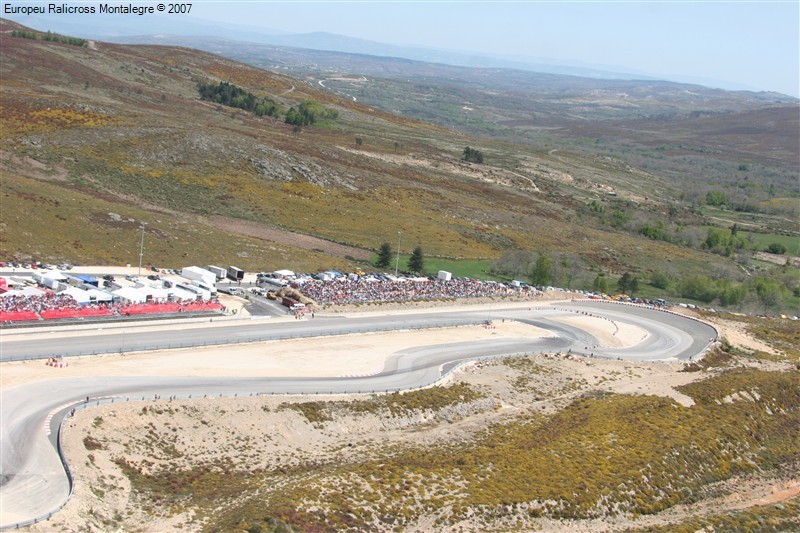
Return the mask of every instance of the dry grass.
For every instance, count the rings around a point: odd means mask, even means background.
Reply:
[[[187,264],[227,264],[234,261],[242,268],[280,268],[290,262],[310,271],[331,268],[332,264],[344,269],[349,263],[322,253],[250,237],[232,235],[200,222],[194,218],[172,213],[147,211],[135,205],[104,198],[100,195],[73,189],[65,189],[51,183],[17,176],[13,179],[4,179],[0,185],[2,193],[2,224],[0,228],[0,255],[7,257],[15,255],[21,259],[33,258],[49,262],[75,262],[79,264],[137,264],[141,234],[140,220],[148,223],[145,239],[145,260],[162,268],[178,268]]]
[[[242,237],[211,228],[208,247],[192,235],[196,216],[221,215],[307,234],[370,251],[403,232],[403,252],[420,245],[426,255],[456,258],[495,258],[508,248],[576,251],[596,267],[615,270],[652,268],[653,261],[673,261],[677,269],[700,272],[708,262],[707,254],[616,232],[577,215],[599,182],[614,180],[640,188],[642,175],[624,168],[609,168],[606,162],[522,146],[486,142],[492,164],[468,165],[459,159],[465,145],[475,143],[460,134],[365,107],[289,78],[200,52],[151,46],[127,47],[98,43],[96,50],[10,38],[4,45],[2,90],[6,173],[39,179],[60,176],[57,186],[37,188],[36,197],[63,204],[75,189],[105,201],[103,206],[84,205],[84,211],[121,212],[136,204],[148,210],[133,218],[148,220],[151,230],[170,236],[170,252],[158,250],[152,261],[167,264],[215,251],[198,262],[205,263],[232,251],[223,263],[235,262],[263,269],[271,265],[299,270],[353,266],[341,255],[321,262],[312,252],[247,245],[243,251],[224,245],[224,232],[233,243],[244,244]],[[298,134],[281,122],[198,100],[196,83],[221,78],[289,106],[306,97],[339,109],[341,117],[328,128],[306,128]],[[76,263],[90,257],[125,263],[127,252],[88,233],[89,224],[54,224],[71,237],[59,247],[44,231],[41,238],[14,239],[9,230],[3,248],[6,258],[61,256]],[[34,205],[12,207],[2,221],[13,231]],[[174,224],[161,225],[168,218],[186,219],[187,238],[174,238]],[[44,169],[33,171],[25,161],[37,161]],[[363,146],[354,150],[354,138],[363,138]],[[26,197],[15,194],[14,202],[27,202]],[[647,209],[659,209],[659,198]]]
[[[559,359],[521,359],[481,365],[456,385],[348,401],[302,398],[253,398],[209,403],[159,402],[141,409],[133,428],[129,417],[105,412],[102,425],[88,424],[83,442],[92,448],[91,470],[114,463],[132,488],[130,499],[139,511],[116,525],[125,528],[131,519],[152,528],[165,520],[206,531],[280,527],[302,530],[488,529],[532,529],[564,520],[621,529],[632,527],[687,527],[697,524],[752,524],[761,520],[780,529],[793,523],[796,503],[722,514],[720,505],[704,507],[706,500],[718,497],[721,482],[736,487],[735,478],[789,475],[800,449],[793,433],[800,421],[800,381],[796,373],[747,369],[734,366],[679,389],[696,403],[686,408],[667,398],[597,392],[589,382],[573,380],[569,363]],[[608,362],[601,382],[623,384],[639,375]],[[104,481],[91,490],[110,496],[121,491],[119,484]],[[108,520],[116,511],[95,504],[96,513]]]

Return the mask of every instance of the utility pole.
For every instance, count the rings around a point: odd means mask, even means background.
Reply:
[[[400,247],[401,231],[398,231],[398,244],[396,258],[396,265],[395,274],[397,277],[399,268],[399,263]]]
[[[141,236],[141,240],[139,258],[139,268],[138,275],[141,275],[141,271],[143,258],[143,252],[144,240],[145,228],[147,224],[146,222],[142,222],[141,231],[142,229]]]

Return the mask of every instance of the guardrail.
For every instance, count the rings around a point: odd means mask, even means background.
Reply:
[[[60,420],[56,440],[56,449],[68,479],[69,485],[69,492],[62,503],[52,510],[35,518],[8,525],[0,525],[0,531],[28,526],[47,520],[64,507],[72,497],[74,490],[74,480],[61,445],[61,436],[64,423],[74,412],[113,403],[127,403],[131,401],[165,400],[160,395],[128,397],[117,396],[87,399],[65,407],[65,413]],[[417,390],[433,386],[446,378],[467,363],[533,355],[541,352],[528,351],[472,357],[458,361],[447,371],[440,373],[439,377],[429,382],[412,387],[369,388],[337,391],[305,393],[301,392],[242,392],[242,397],[283,395],[287,396],[302,395],[370,394]],[[130,349],[130,351],[154,350],[243,343],[270,340],[281,340],[305,337],[345,335],[359,333],[389,331],[389,327],[369,327],[335,332],[323,332],[315,334],[304,333],[295,335],[266,336],[217,342],[197,343],[185,343],[178,345],[163,345],[156,347]],[[411,330],[416,330],[484,324],[487,320],[471,320],[469,321],[446,321],[403,328]],[[212,394],[183,394],[169,395],[166,400],[189,399],[238,398],[239,392]],[[5,360],[26,360],[59,356],[93,355],[101,353],[120,353],[119,348],[103,352],[64,354],[53,354]],[[612,357],[570,351],[565,353],[566,357],[577,356],[582,358],[617,359]],[[702,320],[665,310],[649,307],[664,312],[673,314],[702,323],[713,328],[719,336],[718,330],[712,325]],[[374,376],[339,377],[340,381],[367,380]],[[615,303],[626,305],[637,305],[620,302]],[[699,355],[706,352],[711,343]],[[443,363],[441,369],[448,363]]]
[[[678,316],[685,319],[700,323],[714,330],[715,335],[698,354],[691,356],[687,361],[701,360],[705,355],[720,339],[720,330],[713,324],[698,318],[678,313],[662,307],[656,306],[611,300],[595,300],[582,298],[571,300],[577,302],[601,302],[627,306],[643,308]]]
[[[122,326],[130,322],[155,322],[168,323],[175,320],[188,321],[192,319],[213,317],[213,318],[229,316],[219,311],[191,311],[179,317],[174,314],[155,313],[151,314],[125,316],[123,315],[86,317],[82,318],[66,318],[19,322],[2,323],[2,329],[23,330],[28,330],[66,326],[81,326],[94,327],[98,325],[118,324]]]
[[[108,404],[148,401],[171,401],[181,399],[204,399],[273,396],[360,394],[376,394],[418,390],[433,386],[444,379],[465,363],[478,360],[488,360],[530,355],[538,352],[515,352],[511,353],[479,357],[472,357],[460,362],[434,380],[413,387],[357,388],[350,390],[306,393],[302,392],[254,392],[244,393],[234,392],[211,394],[206,393],[194,394],[180,394],[170,395],[165,398],[158,394],[138,396],[116,396],[97,398],[91,398],[87,397],[85,401],[79,400],[64,408],[65,413],[61,418],[56,438],[56,449],[68,480],[69,486],[69,491],[63,502],[50,511],[30,519],[6,525],[0,525],[0,531],[15,529],[32,525],[48,520],[68,503],[74,492],[74,479],[63,451],[61,443],[61,438],[63,427],[66,421],[78,412]],[[361,377],[341,377],[341,381],[367,380],[375,376],[363,376]]]
[[[338,336],[353,334],[397,331],[389,326],[372,326],[350,329],[339,329],[317,332],[311,332],[305,331],[296,333],[278,334],[267,333],[257,336],[243,338],[239,337],[232,339],[222,339],[210,341],[160,344],[139,346],[135,345],[126,346],[122,344],[101,350],[79,351],[40,352],[35,355],[15,356],[3,355],[0,361],[5,362],[28,360],[46,359],[56,357],[71,357],[117,353],[121,354],[126,353],[212,346],[222,346],[226,345],[303,338]],[[472,320],[446,321],[404,327],[403,330],[419,330],[478,325],[484,323],[486,319]]]
[[[60,421],[56,439],[56,449],[61,463],[65,471],[68,481],[69,487],[69,491],[63,502],[47,513],[34,518],[7,525],[0,525],[0,531],[30,526],[48,520],[68,503],[74,492],[74,478],[64,455],[61,442],[61,436],[63,425],[69,415],[65,415]]]

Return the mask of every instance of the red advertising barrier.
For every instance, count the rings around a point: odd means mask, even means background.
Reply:
[[[112,309],[105,307],[100,308],[85,308],[80,311],[80,316],[85,317],[104,316],[108,316],[113,314]]]
[[[118,314],[122,316],[149,314],[171,314],[223,310],[224,306],[217,302],[193,302],[183,303],[172,302],[166,303],[133,304],[116,309],[109,307],[98,307],[92,306],[80,308],[45,309],[37,313],[31,310],[9,311],[0,311],[0,322],[32,321],[41,319],[50,320],[107,316]]]
[[[91,308],[73,309],[53,309],[40,311],[40,314],[43,319],[52,319],[75,318],[85,317],[108,316],[112,314],[112,311],[108,308],[99,308],[89,307]]]
[[[181,306],[184,312],[201,311],[218,310],[222,310],[224,306],[223,306],[217,302],[195,302]]]
[[[39,320],[39,316],[32,311],[20,311],[16,312],[4,311],[0,311],[0,322],[11,321],[20,321]]]
[[[53,319],[72,318],[76,318],[80,316],[80,310],[74,309],[50,309],[41,311],[40,314],[43,319]]]
[[[119,313],[124,316],[154,313],[174,313],[221,310],[225,307],[217,302],[192,302],[190,303],[172,303],[150,304],[135,304],[126,306],[120,309]]]
[[[174,313],[179,311],[180,304],[174,303],[166,303],[162,304],[134,304],[126,306],[120,309],[120,315],[134,315],[156,313]]]

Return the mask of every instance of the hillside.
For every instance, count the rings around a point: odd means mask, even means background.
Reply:
[[[91,41],[82,46],[11,36],[18,24],[2,22],[2,168],[3,172],[2,259],[116,263],[137,262],[141,222],[147,222],[145,261],[167,267],[210,263],[235,264],[249,270],[347,268],[365,264],[382,242],[396,242],[400,231],[402,253],[420,245],[429,257],[494,260],[516,249],[562,255],[581,272],[570,277],[591,283],[598,271],[616,275],[629,270],[646,278],[659,269],[676,276],[706,273],[711,263],[718,272],[739,273],[734,257],[709,253],[700,247],[707,225],[730,226],[736,212],[709,213],[691,200],[707,192],[703,184],[681,201],[683,183],[699,183],[693,175],[678,183],[651,160],[637,161],[639,149],[625,150],[618,134],[605,149],[563,135],[574,124],[547,138],[480,138],[365,106],[359,98],[342,98],[325,89],[325,84],[311,83],[199,51],[174,47],[117,45]],[[197,84],[225,81],[275,103],[285,111],[309,99],[339,115],[333,120],[300,128],[286,124],[282,118],[264,116],[200,99]],[[773,210],[763,210],[747,227],[753,231],[797,234],[797,217],[789,202],[791,170],[748,157],[747,179]],[[676,238],[646,238],[639,229],[661,222]],[[461,155],[467,146],[480,147],[485,164],[467,163]],[[744,163],[738,160],[726,162],[719,175],[728,176]],[[596,122],[589,127],[626,129],[624,123]],[[748,110],[752,113],[781,113],[780,108]],[[782,158],[792,159],[790,134]],[[680,151],[680,141],[667,145],[669,151]],[[654,131],[652,143],[664,138]]]

